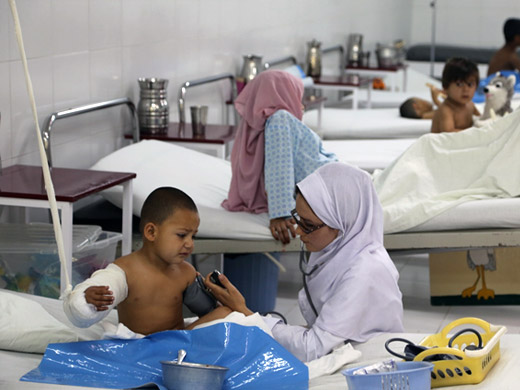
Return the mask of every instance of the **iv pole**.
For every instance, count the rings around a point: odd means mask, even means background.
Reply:
[[[430,58],[430,75],[433,79],[434,75],[434,71],[435,53],[435,44],[436,22],[436,0],[432,0],[430,3],[430,7],[432,8],[432,22],[431,37]]]

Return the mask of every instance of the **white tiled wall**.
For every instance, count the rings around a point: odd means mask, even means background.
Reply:
[[[306,52],[306,42],[314,38],[322,41],[324,47],[339,44],[346,46],[348,33],[363,33],[365,50],[373,50],[377,41],[388,43],[401,37],[409,41],[412,0],[379,1],[375,0],[261,0],[17,0],[31,77],[34,87],[40,125],[53,111],[128,95],[136,104],[139,99],[137,77],[163,77],[169,79],[168,93],[172,121],[178,117],[176,99],[180,85],[185,81],[226,72],[237,74],[242,66],[242,55],[254,53],[267,60],[294,54],[303,63]],[[30,108],[8,0],[0,0],[0,154],[4,167],[17,163],[39,163],[34,125]],[[53,160],[59,166],[88,167],[102,155],[113,141],[122,120],[129,119],[125,108],[115,108],[101,115],[67,119],[57,122],[53,129]],[[210,106],[210,121],[221,122],[223,96],[228,95],[225,81],[195,88],[187,92],[187,103],[204,103]],[[335,71],[339,58],[332,54],[324,58],[324,66]]]
[[[490,48],[497,48],[503,45],[504,41],[502,30],[503,24],[506,19],[512,17],[520,18],[520,2],[513,0],[436,0],[436,28],[435,41],[439,44],[448,44]],[[430,43],[432,39],[432,9],[430,5],[433,1],[425,0],[412,0],[413,7],[411,29],[411,37],[414,43]]]

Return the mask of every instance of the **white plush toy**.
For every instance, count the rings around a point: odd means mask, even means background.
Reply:
[[[514,93],[514,89],[516,80],[515,75],[511,75],[507,77],[502,76],[500,72],[497,72],[484,89],[484,91],[486,98],[483,114],[475,119],[475,124],[477,127],[481,127],[492,121],[513,111],[511,107],[511,101]]]

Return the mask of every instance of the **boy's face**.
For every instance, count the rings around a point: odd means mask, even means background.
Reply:
[[[471,77],[464,81],[461,80],[450,83],[446,91],[448,98],[460,104],[466,104],[470,102],[473,98],[475,92],[477,88],[477,81],[475,77]]]
[[[194,248],[194,237],[198,230],[200,221],[198,213],[188,209],[177,209],[175,212],[159,225],[155,225],[154,245],[157,255],[164,261],[170,264],[180,264],[190,256]]]

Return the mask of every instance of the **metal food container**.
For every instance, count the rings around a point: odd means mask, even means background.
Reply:
[[[164,385],[170,390],[221,390],[228,368],[220,366],[183,362],[179,363],[176,360],[172,361],[161,361],[163,378]]]
[[[169,118],[169,106],[167,98],[167,90],[168,80],[156,78],[139,78],[138,83],[140,87],[140,98],[137,109],[139,121],[139,126],[140,132],[152,134],[166,132],[168,128]]]
[[[378,64],[378,68],[389,68],[394,67],[398,65],[397,50],[394,46],[377,44],[376,53]]]

